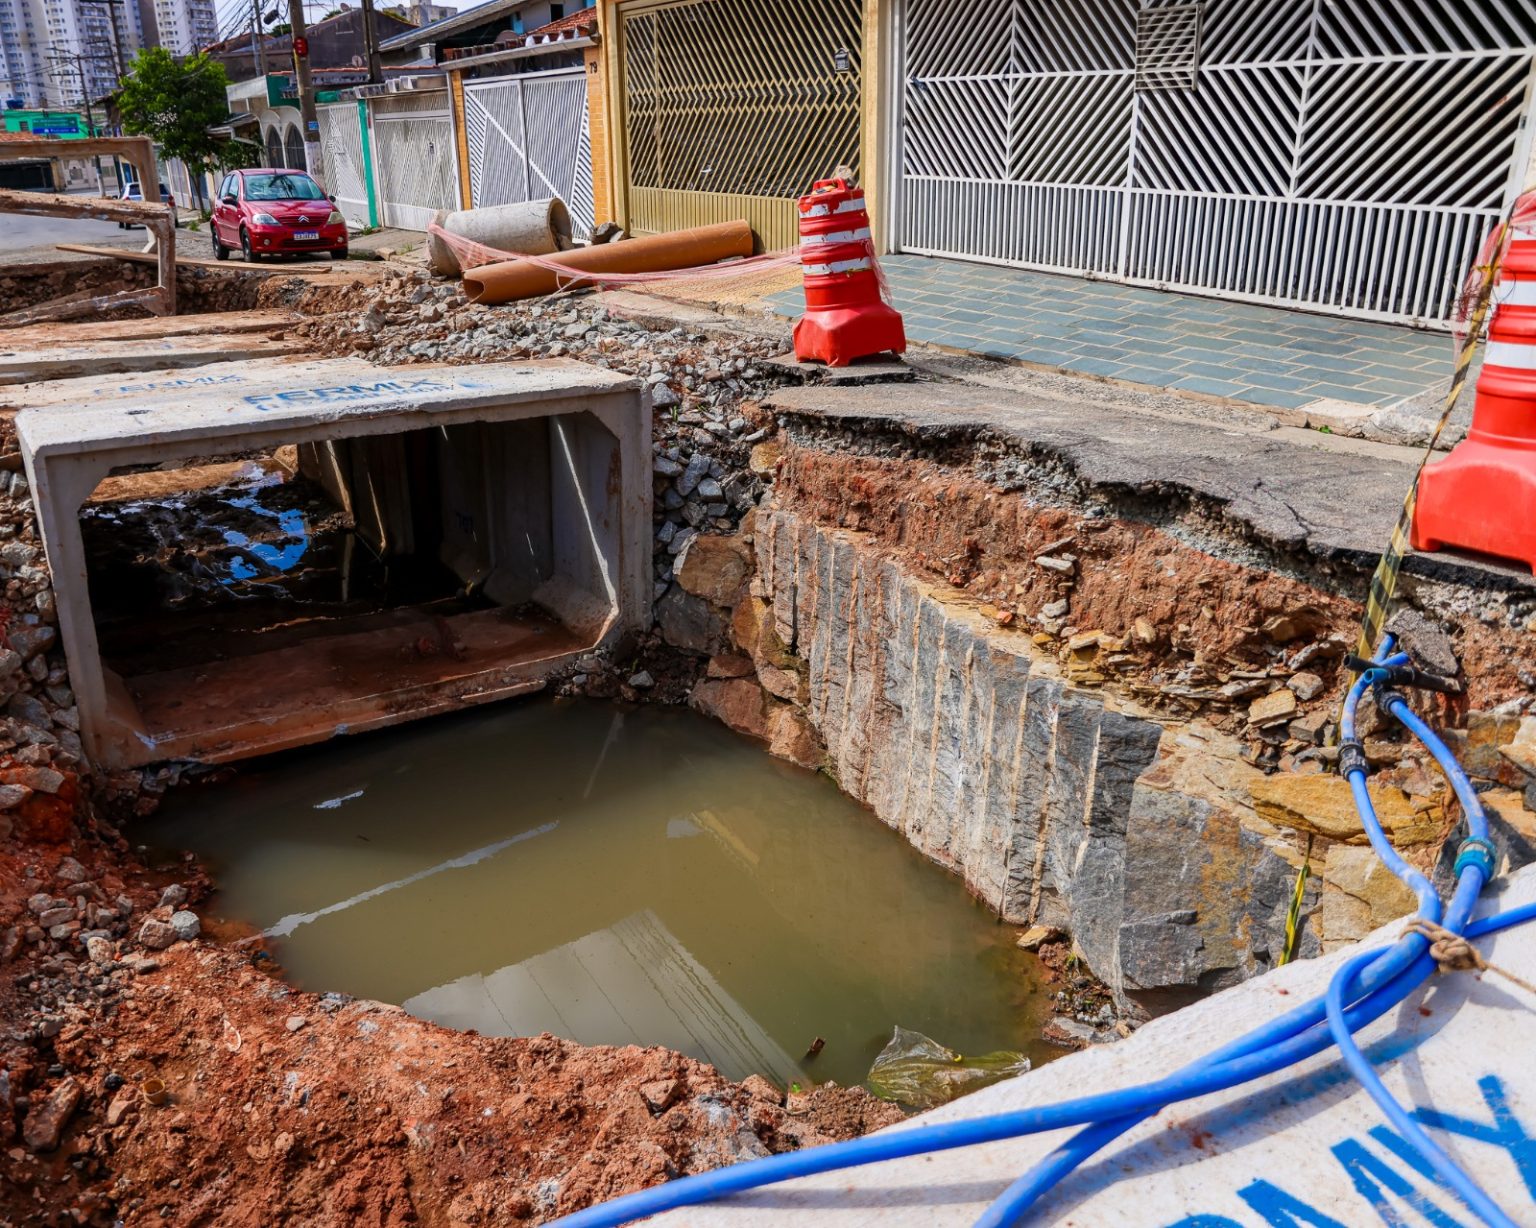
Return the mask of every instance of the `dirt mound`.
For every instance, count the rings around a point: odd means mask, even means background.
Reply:
[[[750,1158],[861,1134],[899,1119],[901,1112],[861,1091],[829,1086],[788,1099],[759,1077],[731,1084],[710,1067],[666,1049],[584,1047],[552,1037],[496,1039],[444,1029],[382,1004],[292,991],[262,952],[171,936],[208,885],[194,870],[167,888],[142,869],[104,826],[62,848],[12,841],[0,856],[0,927],[26,920],[29,898],[98,888],[118,900],[130,935],[161,933],[169,948],[156,951],[129,937],[77,951],[70,942],[9,943],[0,993],[0,1224],[532,1224],[657,1182]],[[151,1079],[165,1085],[164,1103],[153,1103],[144,1090]]]

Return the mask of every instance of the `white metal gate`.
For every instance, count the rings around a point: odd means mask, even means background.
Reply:
[[[900,250],[971,258],[1394,321],[1441,322],[1451,314],[1460,273],[1521,184],[1530,150],[1536,7],[1524,0],[1034,0],[902,0],[897,11],[901,149],[894,223]]]
[[[558,197],[567,205],[576,234],[589,235],[595,223],[591,149],[585,72],[579,68],[521,75],[504,79],[466,85],[464,102],[465,128],[470,159],[470,184],[473,207]]]
[[[354,101],[317,106],[317,115],[319,122],[324,184],[351,228],[360,229],[370,225],[367,159],[364,150],[364,135],[359,107]]]
[[[455,160],[449,99],[446,90],[369,98],[368,106],[380,219],[384,226],[424,231],[438,209],[455,209],[457,201]]]

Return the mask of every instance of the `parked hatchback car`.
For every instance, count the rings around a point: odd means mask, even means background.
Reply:
[[[316,181],[304,171],[265,168],[240,170],[227,175],[220,187],[209,227],[215,258],[225,260],[232,249],[239,249],[244,260],[253,261],[265,255],[328,252],[336,260],[348,256],[348,231],[344,218]]]
[[[141,186],[138,182],[129,182],[124,185],[120,194],[120,200],[143,202],[143,196]],[[161,202],[169,207],[174,213],[176,208],[175,198],[163,182],[158,185]],[[126,222],[119,222],[119,228],[127,229],[138,224]],[[175,220],[175,225],[180,228],[181,222],[178,215]]]

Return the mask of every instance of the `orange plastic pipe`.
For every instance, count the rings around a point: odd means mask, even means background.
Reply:
[[[546,258],[574,271],[605,272],[660,272],[702,266],[730,258],[751,256],[754,244],[751,226],[741,220],[559,252]],[[470,269],[463,276],[464,293],[471,302],[493,305],[551,293],[583,282],[527,261],[513,260]]]

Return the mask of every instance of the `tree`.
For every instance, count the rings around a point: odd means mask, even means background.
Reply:
[[[202,205],[202,177],[211,171],[239,164],[243,152],[209,133],[209,128],[224,124],[230,116],[225,90],[229,82],[224,66],[203,53],[178,61],[163,46],[140,50],[130,66],[118,96],[118,107],[126,134],[150,136],[165,156],[179,158],[186,166]],[[152,199],[152,185],[145,185],[145,199]]]

